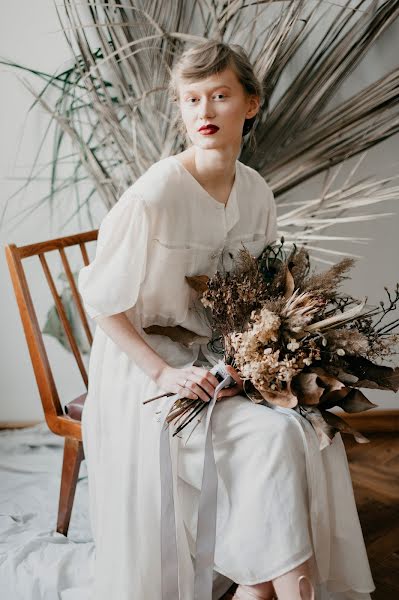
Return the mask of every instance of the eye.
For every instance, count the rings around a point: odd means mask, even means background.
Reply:
[[[222,93],[218,93],[220,94],[216,94],[215,96],[223,96],[221,97],[225,98],[225,95]]]

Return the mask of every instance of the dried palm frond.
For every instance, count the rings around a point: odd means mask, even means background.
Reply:
[[[63,8],[55,4],[63,32],[72,52],[73,62],[69,68],[54,76],[34,69],[27,69],[45,83],[44,89],[36,90],[30,82],[22,81],[35,97],[35,102],[47,111],[55,128],[54,155],[50,164],[39,165],[40,150],[35,158],[31,174],[21,189],[47,170],[50,187],[48,195],[18,215],[24,217],[44,202],[52,203],[55,197],[73,186],[78,190],[79,202],[68,221],[83,209],[91,216],[91,203],[101,201],[108,211],[126,188],[159,159],[182,150],[185,142],[176,130],[177,113],[166,92],[171,67],[185,48],[209,38],[242,45],[247,51],[262,82],[265,98],[254,129],[257,146],[254,151],[245,141],[239,159],[258,170],[267,180],[283,206],[282,193],[291,190],[315,174],[327,170],[328,176],[320,197],[298,204],[286,204],[287,211],[279,216],[278,225],[287,242],[299,242],[312,251],[337,256],[341,251],[317,246],[332,241],[367,242],[366,238],[327,234],[326,230],[334,224],[376,218],[390,214],[359,215],[359,209],[398,197],[399,186],[394,185],[394,177],[373,181],[369,179],[352,183],[357,164],[344,183],[333,189],[332,185],[343,162],[399,131],[399,77],[396,69],[334,107],[330,105],[342,85],[379,37],[399,17],[399,0],[381,2],[362,0],[340,6],[333,2],[294,0],[283,2],[255,0],[249,5],[239,1],[211,3],[207,0],[177,0],[171,3],[133,0],[102,2],[98,0],[64,0]],[[298,74],[280,92],[292,62],[311,43],[315,45]],[[61,179],[60,172],[64,165],[72,162],[72,172]],[[2,61],[18,71],[24,68],[9,61]],[[74,152],[66,151],[66,141],[72,141]],[[49,125],[40,146],[52,130]],[[313,255],[320,261],[327,262],[322,256]]]

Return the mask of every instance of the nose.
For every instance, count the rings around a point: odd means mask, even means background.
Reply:
[[[201,100],[199,107],[199,114],[200,118],[204,119],[212,118],[214,115],[214,110],[212,109],[212,105],[210,101],[206,97]]]

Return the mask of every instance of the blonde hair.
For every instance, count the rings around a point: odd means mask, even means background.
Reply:
[[[208,40],[184,51],[172,69],[168,87],[169,96],[171,101],[177,103],[179,99],[178,84],[180,79],[193,81],[197,81],[218,73],[229,67],[233,69],[246,94],[259,96],[261,104],[263,94],[262,85],[256,76],[247,54],[243,47],[237,44],[228,44],[215,40]],[[242,135],[251,134],[249,140],[250,146],[255,144],[255,139],[253,127],[260,114],[258,110],[258,114],[251,118],[245,120]],[[187,140],[187,133],[181,115],[177,123],[178,130]]]

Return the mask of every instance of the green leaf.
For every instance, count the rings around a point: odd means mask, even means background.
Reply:
[[[60,295],[61,301],[64,307],[67,318],[71,326],[73,336],[81,353],[85,355],[90,353],[90,344],[89,344],[81,322],[80,316],[73,300],[73,296],[64,273],[62,273],[57,277],[64,282],[64,288]],[[72,352],[69,342],[60,319],[55,304],[48,311],[45,324],[41,333],[49,335],[56,339],[68,352]],[[78,273],[73,273],[76,281]]]

